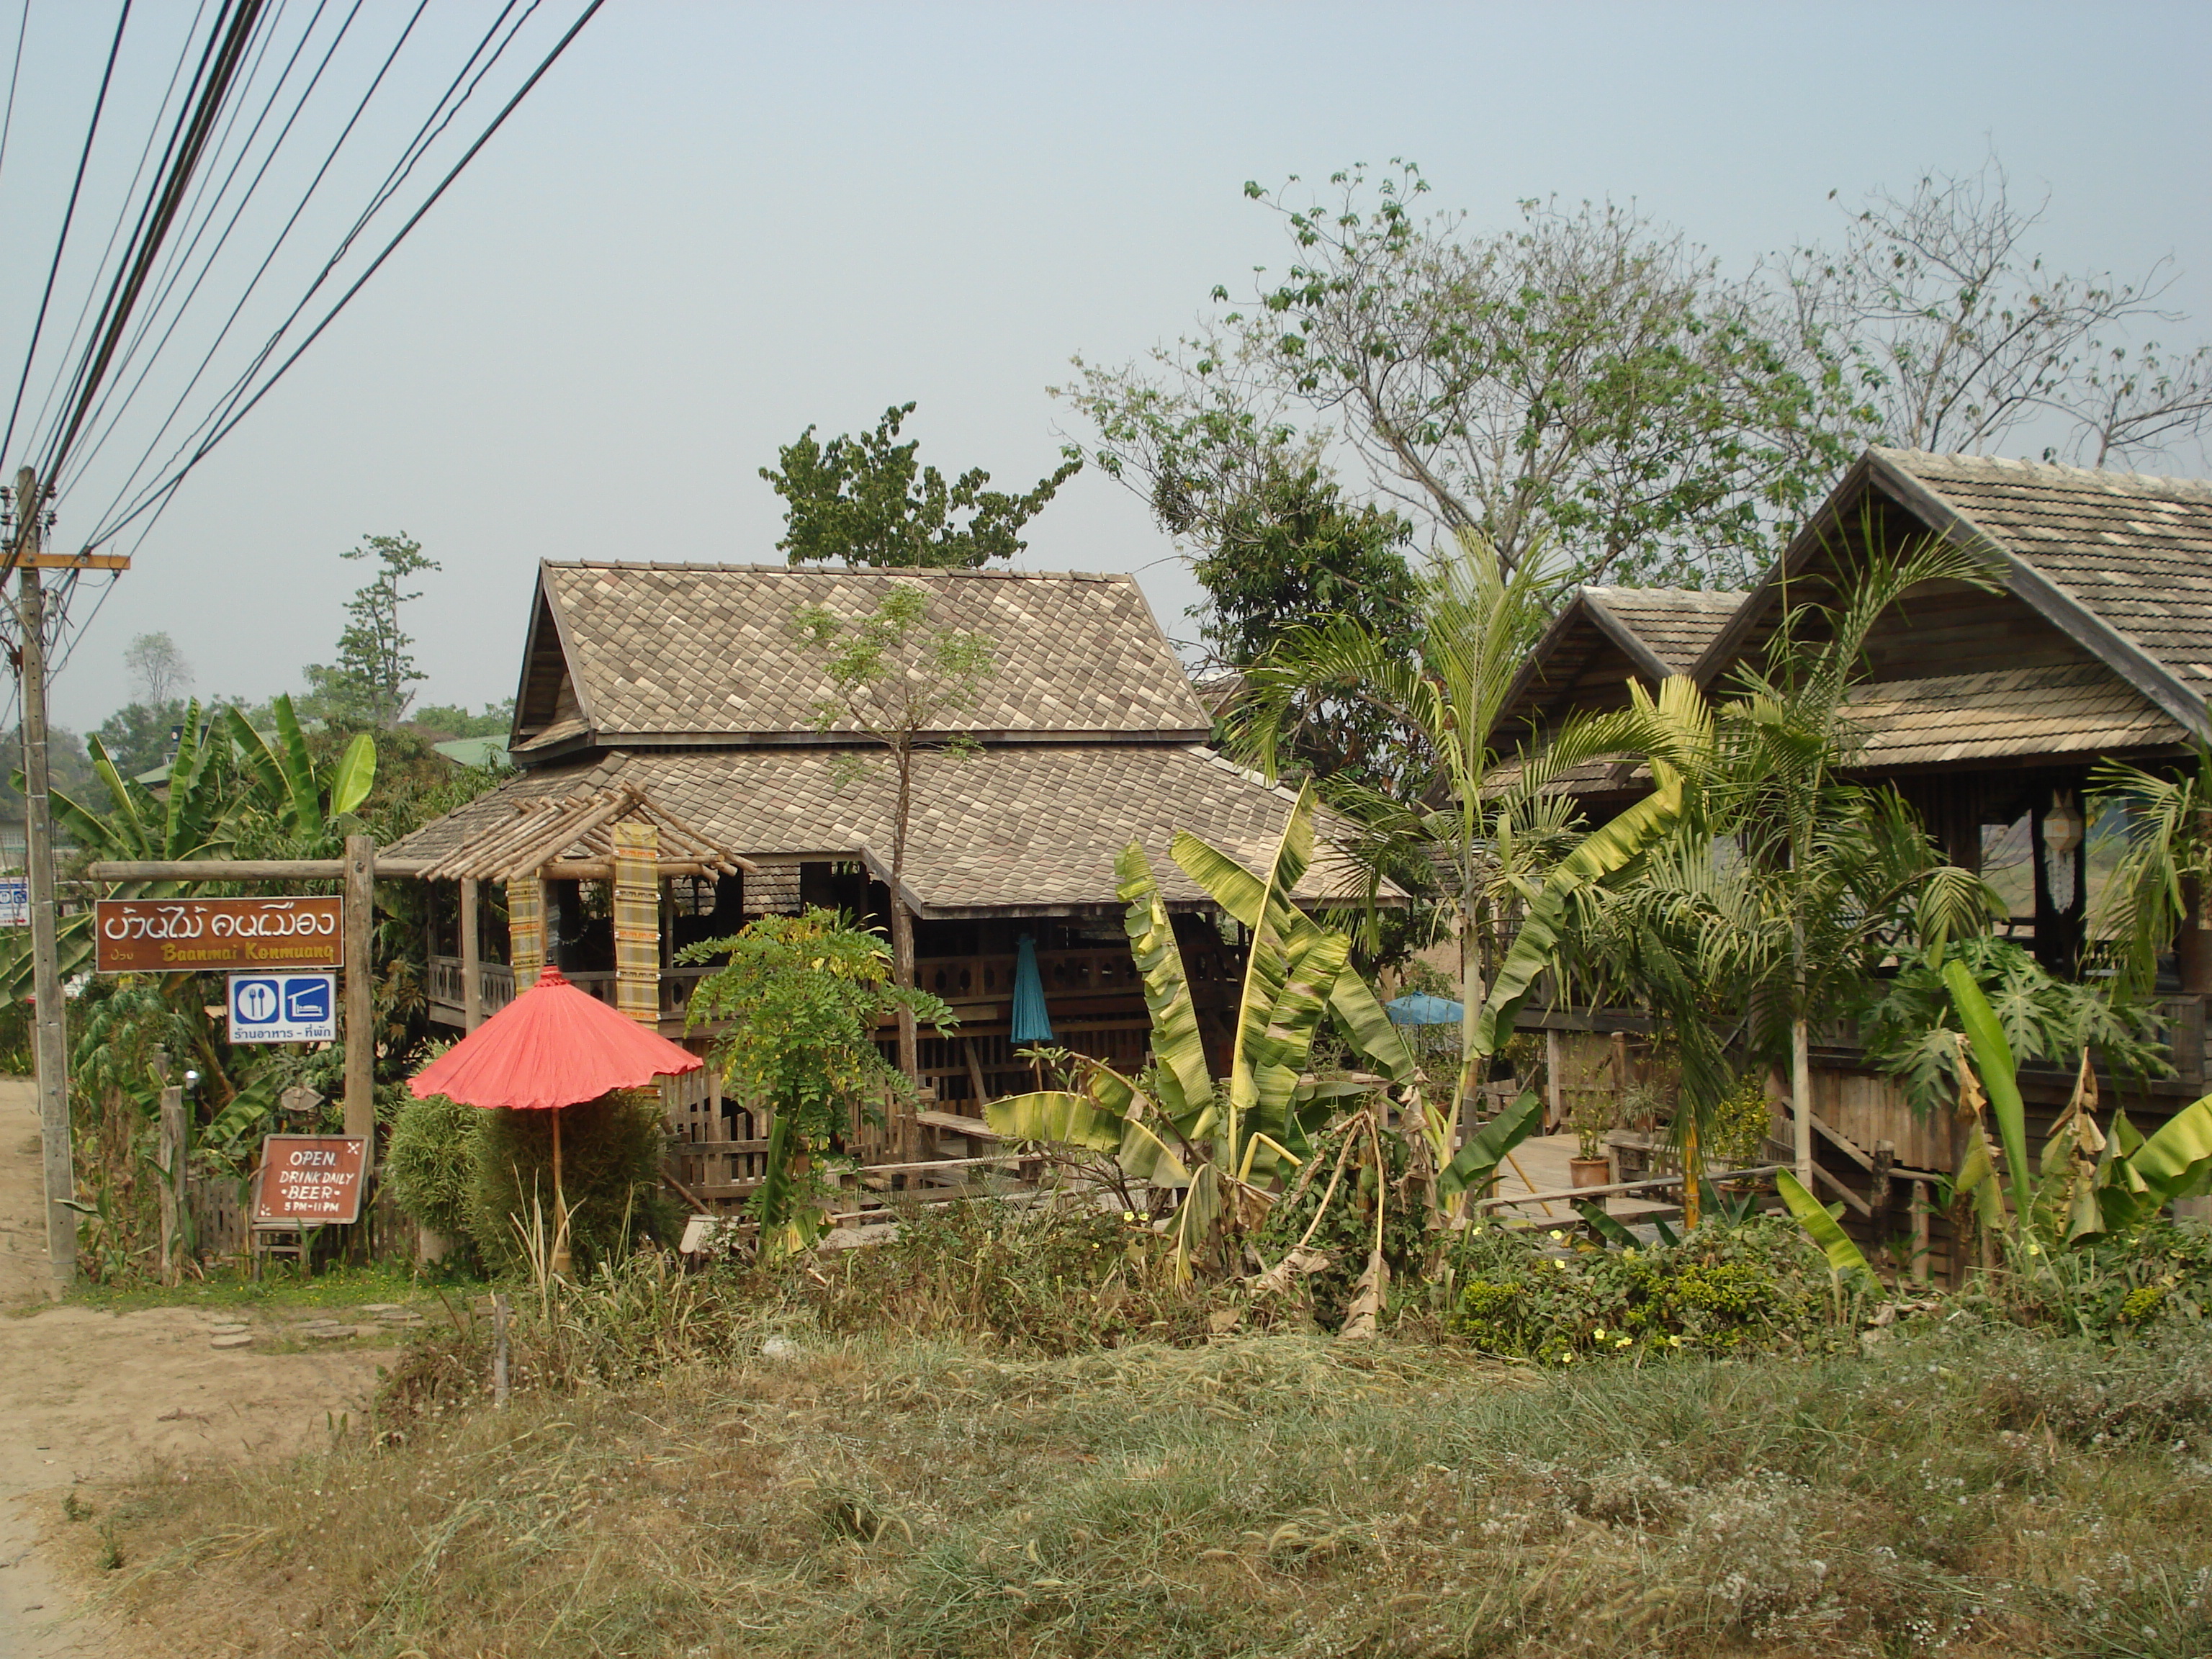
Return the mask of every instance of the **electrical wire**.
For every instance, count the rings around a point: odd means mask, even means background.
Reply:
[[[0,435],[0,457],[10,453],[21,402],[82,185],[85,171],[97,132],[130,15],[131,0],[123,0],[114,38],[112,43],[68,202],[7,427]],[[11,543],[7,562],[11,569],[15,559],[15,544]]]
[[[36,452],[48,430],[47,418],[62,391],[70,364],[79,360],[78,347],[100,295],[101,277],[125,230],[160,137],[167,125],[179,81],[191,60],[191,47],[210,0],[199,0],[160,101],[155,106],[130,183],[119,196],[114,219],[100,252],[92,263],[90,279],[69,336],[56,360],[54,370],[27,435],[27,447]]]
[[[188,475],[266,396],[361,291],[459,178],[602,7],[605,0],[589,0],[582,12],[420,204],[308,333],[246,398],[232,409],[193,450],[191,456],[141,499],[136,507],[112,522],[98,526],[83,544],[87,552],[104,544],[142,515],[163,509]]]
[[[262,11],[263,0],[240,0],[224,28],[221,19],[210,35],[198,96],[187,127],[180,116],[158,199],[151,200],[133,239],[133,251],[125,267],[118,272],[95,332],[98,339],[71,386],[72,411],[47,450],[40,476],[52,478],[59,471],[91,409],[114,352],[119,346],[133,308],[173,222]]]
[[[31,0],[23,0],[17,40],[15,46],[4,117],[0,117],[0,176],[4,176],[4,162],[9,137],[12,131],[12,115],[21,64]]]
[[[368,205],[348,228],[304,293],[222,393],[185,434],[164,465],[172,466],[191,449],[203,434],[222,423],[246,395],[254,379],[278,349],[295,323],[304,313],[324,283],[341,263],[368,222],[411,172],[416,162],[472,94],[484,76],[499,61],[521,27],[537,9],[541,0],[532,0],[531,7],[494,50],[458,102],[454,102],[455,95],[492,42],[508,16],[513,13],[517,0],[509,0],[489,25],[471,54],[422,122],[400,157],[389,170]],[[190,399],[193,389],[214,357],[246,298],[242,295],[238,307],[234,307],[232,318],[204,358],[201,366],[176,401],[170,414],[149,441],[144,453],[94,524],[105,526],[127,500],[133,508],[142,506],[160,486],[152,484],[135,496],[129,494],[153,456],[153,453]],[[348,135],[374,91],[374,86],[347,125]],[[325,171],[336,156],[336,146],[325,161]],[[342,134],[339,143],[342,146],[347,134]],[[261,273],[257,271],[256,284]],[[322,175],[319,170],[317,184]]]
[[[133,380],[125,387],[120,378],[159,318],[215,216],[212,206],[176,263],[172,276],[156,294],[140,331],[125,353],[95,414],[99,434],[74,463],[74,473],[60,481],[64,490],[89,467],[118,428],[120,419],[147,380],[210,274],[361,12],[364,0],[355,0],[230,215],[228,220]],[[329,2],[322,0],[295,46],[267,101],[212,200],[219,207],[308,45]],[[242,306],[251,289],[237,301]],[[116,414],[106,414],[112,403]]]

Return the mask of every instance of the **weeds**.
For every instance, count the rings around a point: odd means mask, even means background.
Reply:
[[[362,1437],[282,1468],[162,1489],[118,1512],[116,1542],[135,1564],[122,1591],[188,1647],[246,1639],[257,1583],[285,1598],[294,1654],[494,1653],[1055,1655],[1591,1655],[2202,1652],[2212,1638],[2212,1337],[2189,1327],[2121,1350],[2012,1330],[1963,1329],[1901,1338],[1874,1355],[1540,1371],[1446,1349],[1282,1336],[1024,1358],[967,1343],[799,1334],[770,1358],[757,1344],[624,1391],[525,1397],[510,1413],[471,1413],[379,1449]]]

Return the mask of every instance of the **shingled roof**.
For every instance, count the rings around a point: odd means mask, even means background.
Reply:
[[[931,570],[823,570],[738,565],[544,562],[517,699],[514,753],[526,765],[592,746],[820,744],[816,710],[831,694],[819,655],[801,647],[793,620],[801,607],[818,605],[848,617],[873,611],[895,584],[921,584],[932,592],[931,624],[980,633],[993,641],[999,664],[974,709],[948,718],[944,730],[994,742],[1193,742],[1206,737],[1211,723],[1133,576]],[[832,740],[855,729],[843,721],[828,728]]]
[[[1498,726],[1501,738],[1512,739],[1541,730],[1563,708],[1578,709],[1626,702],[1626,683],[1632,676],[1652,685],[1672,675],[1688,673],[1746,598],[1742,592],[1631,588],[1585,585],[1577,588],[1523,664],[1504,700]]]
[[[910,827],[904,882],[909,905],[924,919],[994,914],[1121,913],[1114,860],[1132,838],[1143,842],[1170,906],[1197,909],[1211,903],[1169,856],[1173,834],[1188,830],[1255,868],[1264,867],[1285,824],[1293,799],[1200,747],[1162,744],[994,745],[969,757],[926,757]],[[850,779],[834,750],[738,747],[716,750],[648,749],[529,771],[385,848],[379,858],[434,865],[529,801],[620,789],[640,791],[717,845],[764,861],[858,858],[887,878],[892,847],[896,774],[884,763]],[[1357,884],[1341,859],[1323,854],[1297,895],[1308,901],[1357,896]]]
[[[1780,605],[1782,584],[1826,558],[1844,515],[1870,500],[1893,501],[1923,526],[1988,556],[2002,588],[2167,717],[2162,741],[2212,733],[2204,701],[2212,692],[2212,482],[2097,471],[2048,464],[1876,447],[1869,450],[1704,654],[1695,672],[1710,687],[1741,654]]]

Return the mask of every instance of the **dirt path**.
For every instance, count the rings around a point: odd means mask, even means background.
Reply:
[[[338,1413],[361,1413],[380,1352],[357,1349],[289,1353],[211,1348],[215,1314],[184,1307],[109,1313],[70,1305],[0,1316],[0,1655],[9,1659],[132,1659],[173,1651],[151,1631],[125,1632],[82,1609],[78,1595],[52,1571],[40,1540],[64,1521],[62,1501],[74,1482],[134,1474],[150,1464],[186,1474],[192,1466],[282,1455],[322,1434]],[[34,1308],[46,1288],[43,1206],[35,1100],[27,1081],[0,1078],[0,1309]]]

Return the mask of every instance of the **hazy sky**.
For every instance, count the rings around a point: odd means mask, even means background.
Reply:
[[[1407,155],[1424,166],[1438,204],[1501,226],[1526,196],[1633,198],[1741,270],[1760,253],[1835,230],[1842,198],[2002,155],[2021,194],[2051,196],[2039,243],[2055,264],[2135,270],[2170,252],[2184,271],[2172,302],[2212,326],[2212,231],[2206,216],[2212,8],[2181,6],[1897,5],[1024,6],[696,5],[613,0],[482,157],[302,365],[195,475],[143,547],[54,689],[57,720],[89,727],[127,695],[120,657],[132,635],[166,629],[193,662],[201,693],[262,696],[298,686],[301,665],[331,657],[342,601],[364,574],[337,556],[365,533],[405,530],[445,564],[409,617],[434,701],[480,703],[513,692],[534,563],[540,556],[774,562],[781,505],[756,471],[806,423],[852,430],[911,398],[922,457],[1022,489],[1054,464],[1067,412],[1046,394],[1075,351],[1108,362],[1141,353],[1285,249],[1273,216],[1242,199],[1241,185]],[[113,13],[93,0],[36,0],[18,137],[0,178],[11,234],[58,205]],[[1033,526],[1029,568],[1138,569],[1171,633],[1194,590],[1139,503],[1103,477],[1084,475]],[[28,319],[51,230],[0,252],[0,314]],[[484,6],[433,0],[453,40]],[[148,15],[179,38],[190,9],[155,0]],[[98,505],[64,499],[61,544]],[[427,50],[397,72],[428,81],[441,54]],[[118,82],[118,108],[149,94],[144,76]],[[0,329],[0,363],[20,361],[21,339]]]

